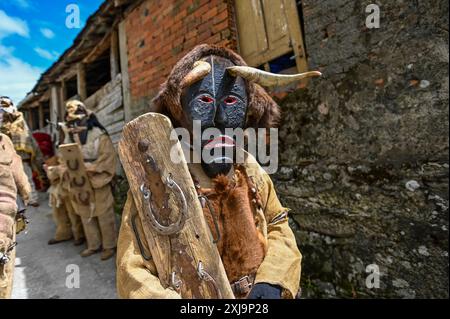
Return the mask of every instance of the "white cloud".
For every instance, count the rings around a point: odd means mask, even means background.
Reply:
[[[3,10],[0,10],[0,39],[5,38],[5,37],[13,34],[17,34],[24,37],[29,37],[29,29],[27,24],[26,21],[22,20],[18,18],[8,16]]]
[[[55,37],[55,34],[51,29],[47,28],[41,28],[40,31],[44,37],[47,37],[45,38],[51,39]]]
[[[11,2],[15,5],[21,8],[26,9],[30,8],[31,6],[30,2],[27,0],[12,0]]]
[[[2,39],[12,35],[17,35],[28,38],[29,36],[29,29],[26,22],[18,18],[8,16],[3,10],[0,10],[0,95],[6,95],[12,98],[16,105],[31,90],[39,78],[43,70],[33,66],[14,56],[14,47],[7,47],[2,44]],[[21,4],[24,5],[26,1]]]
[[[41,57],[50,60],[55,60],[57,57],[58,59],[59,54],[55,51],[50,52],[50,51],[37,47],[33,50]]]
[[[39,78],[43,70],[33,66],[13,56],[14,49],[10,47],[6,47],[0,44],[0,75],[0,95],[6,95],[10,97],[16,105],[20,102],[33,87]]]

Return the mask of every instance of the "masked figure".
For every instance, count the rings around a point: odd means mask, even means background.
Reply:
[[[49,240],[47,244],[51,245],[74,239],[74,245],[77,246],[83,244],[85,238],[82,224],[80,216],[76,214],[69,196],[69,189],[70,181],[67,172],[67,168],[63,163],[59,157],[53,157],[46,161],[45,168],[50,183],[50,187],[48,191],[49,195],[49,206],[52,207],[52,212],[53,218],[56,224],[56,231],[54,237]]]
[[[94,191],[94,199],[91,199],[95,209],[93,213],[75,211],[81,218],[87,242],[88,248],[81,253],[81,256],[86,257],[98,252],[102,251],[101,258],[103,260],[109,259],[114,255],[116,244],[116,228],[115,224],[114,201],[111,186],[111,182],[115,174],[116,168],[116,157],[114,148],[111,140],[105,129],[99,122],[95,114],[87,109],[82,102],[74,100],[67,102],[66,109],[66,123],[64,129],[64,144],[76,142],[80,144],[88,177]],[[74,203],[72,207],[77,207]]]
[[[23,162],[23,166],[31,187],[30,202],[29,204],[33,206],[39,206],[38,201],[38,196],[33,178],[33,166],[40,174],[40,164],[42,161],[42,155],[26,123],[22,112],[17,111],[12,102],[8,97],[2,96],[4,97],[0,97],[0,132],[1,132],[9,136],[13,143],[15,150],[21,157]]]
[[[213,155],[207,160],[202,159],[201,163],[187,163],[198,194],[207,198],[209,205],[201,201],[205,218],[213,234],[215,230],[211,212],[216,213],[220,235],[217,247],[234,294],[238,298],[294,298],[298,294],[301,269],[301,254],[297,247],[294,235],[288,224],[288,210],[280,204],[270,177],[250,154],[246,153],[243,163],[231,162],[227,156]],[[275,126],[279,118],[279,107],[258,83],[267,86],[281,85],[309,76],[317,76],[319,72],[310,72],[298,75],[280,76],[247,67],[242,58],[230,50],[208,45],[199,45],[177,63],[153,103],[158,111],[168,115],[175,127],[183,127],[193,133],[194,121],[199,121],[202,132],[213,127],[222,133],[213,139],[201,138],[201,152],[235,147],[233,137],[226,135],[226,128],[270,128]],[[143,226],[130,193],[124,209],[119,239],[117,262],[117,286],[119,296],[123,298],[181,298],[175,289],[162,287],[146,241],[140,240],[144,237]],[[199,152],[193,147],[192,152]]]
[[[18,193],[26,204],[28,202],[31,189],[27,177],[24,172],[21,158],[17,154],[11,141],[8,136],[0,133],[0,298],[10,298],[11,294],[15,259],[16,214],[18,209],[17,200]]]

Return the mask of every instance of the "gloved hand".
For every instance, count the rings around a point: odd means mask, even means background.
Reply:
[[[280,286],[266,283],[256,283],[250,292],[247,298],[248,299],[281,299],[282,289]]]

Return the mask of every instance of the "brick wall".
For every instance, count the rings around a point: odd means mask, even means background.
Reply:
[[[147,0],[134,9],[125,17],[128,43],[129,75],[132,100],[132,115],[136,116],[143,112],[148,106],[149,100],[156,95],[160,85],[168,75],[173,66],[179,59],[196,45],[202,43],[217,44],[236,49],[236,31],[234,27],[232,0]]]

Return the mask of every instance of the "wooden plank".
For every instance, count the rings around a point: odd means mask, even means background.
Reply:
[[[119,155],[130,185],[134,201],[144,228],[144,233],[157,269],[158,275],[164,287],[174,286],[172,276],[181,281],[179,292],[183,298],[233,298],[233,294],[217,249],[212,240],[212,236],[207,226],[200,203],[179,142],[170,140],[170,135],[173,128],[168,118],[162,114],[154,113],[147,113],[128,123],[123,130],[123,138],[119,144]],[[165,225],[177,225],[180,216],[183,221],[177,229],[170,234],[162,234],[163,228],[158,226],[153,218],[160,219]],[[215,285],[210,281],[201,280],[197,272],[200,262],[209,275],[213,278]],[[141,190],[141,185],[150,190],[151,194],[150,200],[154,203],[158,212],[149,209],[149,199],[145,200]],[[170,188],[167,180],[170,176],[179,187]],[[178,154],[180,162],[176,163],[170,159],[170,154]],[[178,194],[184,194],[186,207],[180,198]],[[215,291],[214,286],[218,289],[219,293]]]
[[[304,72],[308,70],[306,58],[304,51],[304,44],[295,0],[236,0],[236,13],[240,47],[240,53],[248,64],[255,67],[263,64],[288,53],[293,51],[295,56],[298,72]],[[306,83],[307,78],[300,83]]]
[[[64,144],[59,146],[59,150],[64,162],[68,169],[67,170],[70,181],[70,186],[69,188],[71,199],[75,209],[80,216],[85,217],[89,217],[93,216],[95,210],[94,201],[95,195],[87,174],[81,149],[78,143],[73,143],[69,144]]]
[[[127,39],[125,21],[121,21],[118,26],[119,51],[122,81],[123,104],[125,115],[125,122],[129,122],[132,119],[131,102],[130,83],[128,71],[128,62]]]
[[[106,107],[111,103],[118,103],[114,100],[118,100],[122,101],[121,75],[122,74],[117,74],[116,78],[106,84],[101,88],[87,98],[84,102],[87,107],[92,110],[96,112],[101,111],[105,107]]]
[[[254,61],[258,55],[268,49],[268,45],[266,31],[264,25],[264,19],[261,4],[259,0],[236,0],[235,4],[236,8],[236,18],[239,35],[239,44],[240,52],[244,59],[249,63],[249,61]]]
[[[287,25],[287,18],[286,18],[284,5],[282,1],[262,0],[262,4],[264,15],[264,19],[266,30],[269,51],[276,49],[280,49],[288,51],[290,48],[290,40]]]
[[[118,37],[118,33],[116,29],[115,28],[111,35],[110,54],[111,74],[111,79],[115,79],[115,78],[120,72],[120,63],[119,50]]]
[[[122,132],[117,133],[112,135],[110,135],[112,143],[115,145],[119,143],[122,137]]]
[[[303,41],[301,26],[299,18],[295,0],[283,0],[289,33],[293,49],[295,56],[297,67],[298,72],[300,73],[308,71],[308,67],[305,53],[304,40]],[[308,81],[308,79],[305,79],[300,82],[305,85]]]
[[[125,123],[123,119],[115,123],[108,125],[108,127],[106,128],[109,134],[112,135],[117,133],[121,133],[123,128],[125,125]]]
[[[99,118],[100,123],[104,126],[106,127],[120,120],[124,119],[124,114],[123,110],[121,110],[118,112],[112,113]]]
[[[120,94],[112,94],[105,97],[101,100],[98,104],[97,112],[100,114],[107,114],[115,112],[122,108],[122,99],[121,92],[118,93]]]

